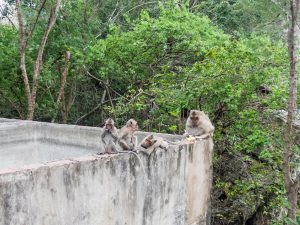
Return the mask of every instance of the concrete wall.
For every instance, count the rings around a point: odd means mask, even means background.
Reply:
[[[4,146],[12,142],[18,143],[17,137],[11,137],[15,132],[20,138],[22,143],[30,142],[41,146],[42,143],[55,143],[66,147],[59,150],[68,152],[69,146],[75,146],[82,151],[80,157],[75,157],[71,154],[66,153],[63,158],[69,157],[71,159],[63,159],[47,163],[41,162],[34,164],[29,163],[21,168],[10,168],[0,169],[0,225],[155,225],[201,225],[209,224],[210,212],[210,194],[212,174],[212,155],[213,145],[212,140],[202,140],[194,144],[182,146],[173,146],[166,150],[159,149],[149,156],[140,153],[141,160],[145,168],[145,174],[138,159],[133,154],[123,154],[98,156],[91,152],[91,149],[98,149],[100,145],[98,139],[100,128],[94,128],[31,122],[2,122],[0,126],[0,155],[6,152]],[[26,135],[19,135],[17,130],[13,131],[14,126],[19,130],[27,130]],[[176,140],[179,136],[162,135],[166,138]],[[142,132],[138,134],[140,139],[147,134]],[[46,152],[51,150],[51,144],[46,148]],[[0,164],[6,158],[1,157]],[[6,126],[8,133],[4,132]]]

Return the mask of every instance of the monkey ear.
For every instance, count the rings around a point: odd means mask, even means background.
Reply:
[[[152,134],[147,138],[151,139],[155,138],[154,137]]]

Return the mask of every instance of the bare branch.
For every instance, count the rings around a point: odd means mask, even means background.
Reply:
[[[100,108],[103,107],[101,106],[109,102],[110,102],[110,100],[108,100],[104,101],[105,102],[99,104],[90,111],[82,116],[78,119],[77,120],[75,124],[77,124],[81,121],[89,116],[95,112]],[[111,99],[111,101],[115,101],[119,100],[116,98],[115,99]]]
[[[298,189],[300,185],[300,173],[299,171],[296,177],[295,182],[297,186]]]
[[[86,72],[87,75],[92,78],[96,80],[101,84],[107,87],[113,91],[114,93],[120,97],[123,97],[121,94],[116,91],[109,85],[104,81],[98,78],[91,74],[85,66],[84,67],[84,68]]]
[[[7,13],[3,16],[6,18],[7,18],[7,19],[12,26],[17,30],[17,28],[15,24],[13,22],[9,17]],[[6,9],[4,8],[3,8],[0,4],[0,12],[2,12]]]
[[[63,95],[64,95],[64,91],[67,78],[67,77],[71,63],[70,62],[71,54],[68,50],[66,53],[66,64],[63,72],[61,78],[61,86],[59,92],[59,94],[57,98],[57,102],[55,103],[59,104]]]
[[[128,13],[137,8],[145,5],[157,3],[159,1],[149,1],[151,2],[146,2],[135,6],[126,12],[124,13]]]
[[[34,23],[33,24],[33,25],[28,35],[26,42],[26,47],[28,43],[28,42],[32,35],[34,31],[39,18],[42,10],[43,9],[46,2],[46,0],[43,0],[40,8],[38,12]]]
[[[69,93],[68,101],[66,103],[65,95],[62,96],[63,104],[62,116],[63,118],[63,123],[67,123],[68,118],[69,114],[69,112],[75,100],[75,84],[76,76],[74,76],[71,82],[71,85]]]

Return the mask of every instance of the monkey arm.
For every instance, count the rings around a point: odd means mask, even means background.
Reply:
[[[204,134],[199,136],[195,136],[197,140],[198,139],[206,139],[213,136],[212,135],[211,133],[206,133]]]
[[[151,147],[150,148],[144,149],[145,148],[141,148],[137,151],[140,152],[141,152],[149,156],[150,155],[151,155],[154,149]]]
[[[115,143],[118,139],[118,133],[115,131],[111,133],[111,134],[113,138]]]
[[[112,153],[118,153],[117,147],[115,143],[111,140],[110,139],[107,147],[106,147],[109,152]]]
[[[105,142],[106,131],[104,130],[101,135],[101,141],[104,145],[108,144]]]

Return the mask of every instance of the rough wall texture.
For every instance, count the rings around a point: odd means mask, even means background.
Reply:
[[[159,149],[149,156],[140,153],[141,160],[145,168],[145,174],[141,167],[139,160],[132,154],[123,154],[104,156],[97,156],[89,152],[80,157],[69,159],[63,159],[52,162],[26,165],[18,169],[7,168],[0,170],[0,225],[151,225],[202,225],[209,224],[210,212],[210,194],[212,174],[211,170],[213,145],[212,140],[202,140],[195,144],[180,146],[174,146],[167,150]],[[27,137],[38,142],[46,141],[50,142],[55,141],[66,146],[75,145],[90,148],[95,148],[100,144],[95,144],[100,130],[97,128],[93,128],[36,123],[31,124],[23,123],[33,132]],[[2,143],[16,140],[2,133],[0,124],[0,139]],[[164,135],[170,139],[176,139],[176,137]],[[139,138],[143,137],[146,133],[140,133]],[[0,147],[0,156],[4,149]]]

